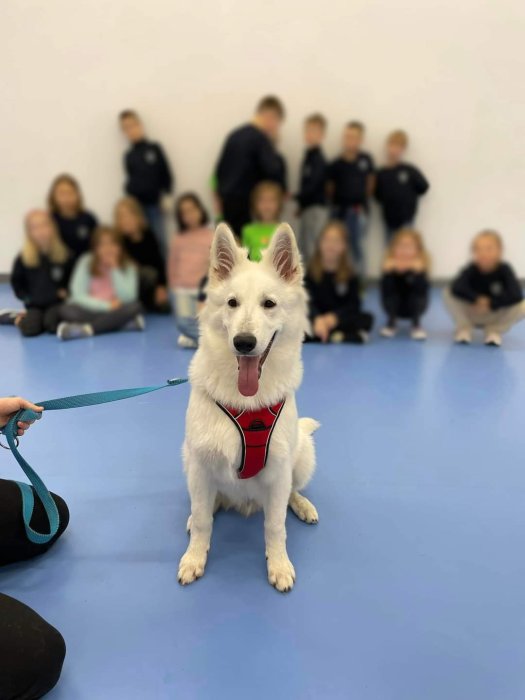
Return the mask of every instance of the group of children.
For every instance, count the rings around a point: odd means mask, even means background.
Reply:
[[[173,175],[161,145],[148,140],[138,114],[127,110],[118,117],[130,147],[125,155],[126,195],[116,203],[112,226],[99,226],[96,216],[85,207],[79,185],[71,175],[59,175],[50,187],[47,210],[30,210],[25,219],[26,241],[12,268],[12,288],[26,309],[0,313],[0,323],[14,323],[25,337],[54,332],[63,340],[86,337],[115,330],[144,330],[143,311],[174,312],[182,346],[194,347],[198,340],[197,309],[205,297],[204,287],[213,235],[208,213],[196,193],[180,195],[173,210],[177,233],[166,243],[163,200],[173,189]],[[392,131],[386,142],[386,164],[376,171],[372,157],[362,150],[364,127],[358,121],[345,125],[341,155],[329,164],[321,150],[327,123],[321,114],[310,115],[304,122],[305,149],[297,199],[300,216],[298,239],[305,269],[305,283],[310,296],[311,341],[366,343],[374,318],[362,309],[359,275],[363,262],[362,242],[366,231],[370,197],[374,195],[382,208],[387,248],[382,267],[381,299],[387,322],[380,332],[385,339],[395,336],[399,319],[409,319],[412,339],[422,340],[427,336],[420,321],[429,304],[430,261],[422,237],[413,227],[420,196],[429,188],[421,171],[403,160],[409,139],[403,131]],[[502,262],[503,242],[496,232],[484,231],[473,240],[473,260],[445,292],[445,302],[456,324],[456,342],[470,343],[474,327],[485,327],[487,344],[501,345],[501,335],[525,315],[521,288],[510,266]],[[250,199],[251,221],[236,230],[251,259],[258,262],[280,219],[287,195],[280,180],[262,180],[254,185]]]

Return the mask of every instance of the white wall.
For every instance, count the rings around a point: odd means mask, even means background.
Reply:
[[[423,205],[419,222],[429,242],[438,276],[451,275],[464,258],[468,240],[480,227],[495,226],[505,235],[509,254],[521,274],[525,274],[524,188],[525,184],[525,107],[523,80],[525,73],[525,3],[521,0],[315,0],[58,0],[3,0],[0,27],[1,66],[0,155],[0,271],[7,271],[21,240],[21,217],[28,208],[42,204],[51,178],[60,171],[71,171],[81,180],[89,206],[107,220],[122,183],[120,159],[124,144],[117,129],[116,115],[122,107],[136,107],[143,115],[152,136],[164,142],[177,174],[179,192],[192,187],[207,196],[207,182],[225,132],[248,117],[259,95],[272,91],[283,97],[289,113],[281,145],[288,158],[294,186],[301,149],[300,122],[307,112],[321,109],[331,119],[327,152],[336,153],[341,125],[350,118],[360,118],[368,125],[368,147],[379,157],[384,134],[393,127],[406,127],[412,138],[410,157],[424,168],[433,186]],[[380,237],[376,211],[370,268],[377,268]]]

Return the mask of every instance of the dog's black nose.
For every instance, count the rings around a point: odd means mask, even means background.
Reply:
[[[257,344],[257,340],[255,336],[251,334],[239,334],[234,337],[233,342],[235,349],[241,354],[247,354],[254,350]]]

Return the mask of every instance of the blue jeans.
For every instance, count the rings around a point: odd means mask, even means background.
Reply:
[[[149,226],[153,232],[157,240],[163,260],[166,260],[167,256],[167,246],[164,222],[164,216],[161,207],[158,205],[143,205],[143,210]]]
[[[346,226],[348,235],[348,240],[354,263],[361,274],[365,273],[365,257],[363,249],[363,240],[367,232],[368,224],[368,216],[365,210],[361,207],[340,207],[335,209],[333,213],[334,217],[344,222]]]
[[[172,302],[172,307],[176,325],[180,333],[198,342],[199,336],[199,326],[197,316],[197,292],[192,290],[177,290],[171,289],[170,294]]]

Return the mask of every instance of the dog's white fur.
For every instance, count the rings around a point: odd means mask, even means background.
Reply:
[[[260,508],[264,510],[266,555],[269,582],[281,591],[291,590],[295,579],[295,570],[287,555],[285,522],[288,505],[303,522],[314,523],[318,520],[317,510],[299,491],[309,482],[315,467],[315,454],[312,434],[319,424],[311,418],[298,419],[294,394],[302,378],[301,350],[304,333],[308,326],[306,293],[303,288],[301,261],[292,229],[286,224],[280,224],[260,264],[249,261],[245,250],[238,247],[230,230],[225,224],[219,224],[212,244],[207,303],[200,316],[201,333],[199,347],[190,366],[191,393],[186,420],[186,433],[183,454],[191,503],[191,514],[188,524],[190,543],[180,562],[178,576],[180,583],[188,584],[203,575],[210,545],[214,512],[221,507],[232,507],[247,515]],[[273,432],[266,467],[252,479],[240,480],[236,474],[241,456],[240,438],[233,423],[217,406],[215,401],[239,409],[252,409],[273,405],[284,398],[286,402]],[[244,397],[238,390],[238,365],[233,339],[239,333],[252,333],[258,340],[253,354],[262,355],[276,332],[274,341],[263,367],[256,396]],[[262,305],[267,298],[277,303],[273,309]],[[239,305],[232,309],[227,302],[234,296]]]

